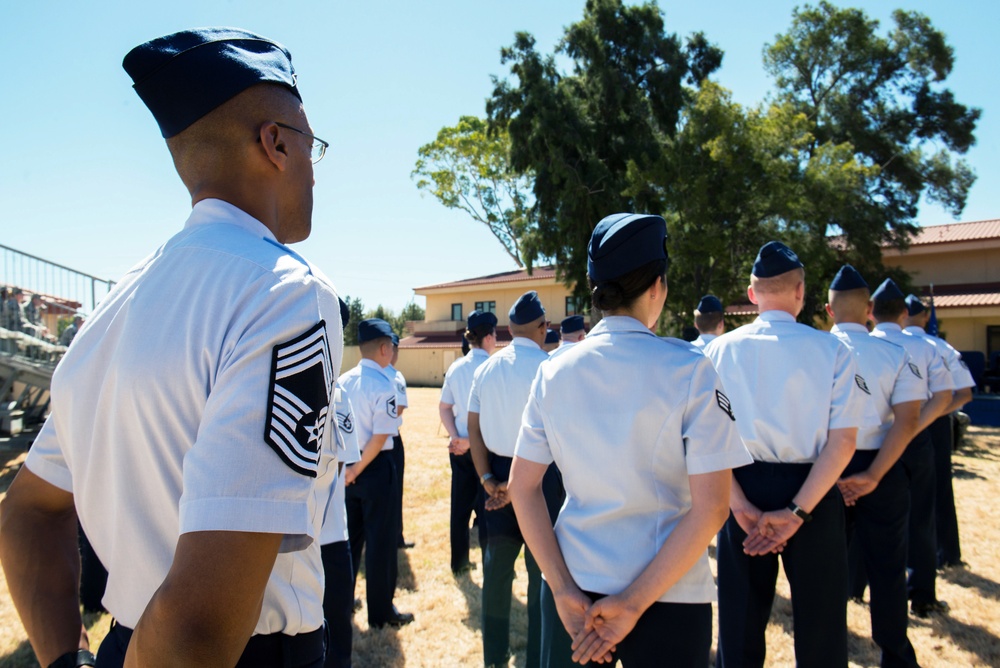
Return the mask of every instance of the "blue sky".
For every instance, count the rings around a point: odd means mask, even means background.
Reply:
[[[5,159],[0,162],[0,243],[102,277],[115,279],[182,227],[190,201],[175,172],[152,117],[132,90],[120,61],[130,48],[150,38],[195,26],[232,25],[253,30],[284,43],[291,51],[313,131],[332,144],[326,158],[317,165],[313,236],[295,248],[325,270],[343,294],[360,297],[370,309],[379,303],[397,310],[413,297],[413,287],[513,269],[513,263],[485,228],[421,195],[410,178],[418,148],[464,114],[483,115],[491,74],[506,75],[498,54],[520,29],[534,34],[539,49],[550,53],[566,26],[582,17],[583,0],[447,0],[360,2],[176,0],[166,3],[36,0],[3,3],[0,13],[0,62],[4,62]],[[995,72],[994,28],[1000,24],[1000,3],[909,0],[905,7],[926,13],[956,49],[956,67],[948,83],[960,102],[983,108],[976,146],[967,157],[979,175],[961,220],[1000,218],[1000,168],[995,157],[1000,149],[1000,90]],[[757,104],[772,87],[761,65],[761,47],[788,26],[795,2],[719,0],[701,3],[662,1],[667,29],[685,35],[700,29],[726,52],[723,67],[715,78],[743,104]],[[854,2],[885,24],[900,2]],[[937,206],[923,206],[918,220],[926,226],[953,221]]]

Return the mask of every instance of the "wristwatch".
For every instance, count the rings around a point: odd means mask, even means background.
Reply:
[[[96,656],[87,650],[81,649],[68,652],[61,656],[51,663],[48,668],[76,668],[82,666],[96,666]]]
[[[480,482],[484,485],[486,481],[490,480],[494,478],[494,476],[492,473],[488,472],[480,476]]]
[[[813,519],[812,515],[793,502],[791,502],[787,508],[790,511],[804,522],[808,522]]]

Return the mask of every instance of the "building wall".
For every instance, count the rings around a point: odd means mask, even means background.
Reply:
[[[900,267],[911,274],[915,283],[921,285],[933,283],[941,285],[1000,282],[1000,249],[987,247],[977,247],[959,251],[932,253],[910,253],[899,256],[888,256],[883,259],[886,265]]]
[[[418,386],[441,387],[445,374],[451,363],[461,355],[460,348],[446,349],[414,348],[416,349],[400,349],[396,367],[406,378],[408,386]],[[345,372],[356,366],[361,358],[359,346],[345,346],[341,373]]]
[[[1000,326],[1000,307],[990,307],[972,309],[962,308],[936,309],[940,332],[952,346],[959,350],[978,350],[989,356],[987,344],[987,326]]]
[[[426,291],[426,322],[451,321],[451,305],[457,303],[461,303],[463,320],[474,310],[476,301],[496,301],[496,314],[499,326],[505,326],[509,323],[507,313],[521,295],[530,290],[536,290],[546,310],[546,316],[549,321],[557,323],[566,317],[566,297],[571,296],[567,287],[550,279],[544,282],[538,281],[527,281],[470,286],[441,292],[433,291]]]

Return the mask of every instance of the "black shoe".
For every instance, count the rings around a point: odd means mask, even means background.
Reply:
[[[382,628],[387,627],[398,628],[414,622],[414,615],[411,613],[405,613],[394,611],[394,615],[384,622],[380,623],[373,623],[369,625],[373,628]]]
[[[939,570],[946,571],[954,569],[965,569],[968,565],[967,563],[961,560],[955,560],[953,561],[945,561],[941,563],[938,567]]]
[[[848,600],[862,606],[865,606],[866,604],[863,598],[864,597],[856,596],[851,596]]]
[[[353,611],[357,611],[361,609],[362,605],[362,602],[360,598],[355,598],[353,602]]]
[[[477,566],[475,563],[470,562],[456,569],[452,569],[453,575],[458,577],[471,571],[476,570]]]
[[[410,549],[415,547],[415,542],[408,542],[402,539],[401,539],[397,545],[397,549]]]
[[[915,601],[911,602],[911,612],[919,618],[927,618],[933,614],[944,614],[948,612],[949,608],[948,604],[944,601],[937,600],[929,602],[921,602]]]

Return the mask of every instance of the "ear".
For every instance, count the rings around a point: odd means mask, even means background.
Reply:
[[[758,304],[752,285],[747,287],[747,294],[749,299],[752,304]]]
[[[829,303],[825,303],[825,310],[831,319],[835,319],[835,315]]]
[[[869,300],[867,305],[866,314],[866,319],[872,322],[873,318],[873,301]]]
[[[259,129],[259,141],[268,160],[280,171],[284,171],[287,167],[288,153],[287,146],[282,129],[273,122],[267,122]]]
[[[804,292],[805,290],[804,281],[799,281],[796,286],[795,293],[797,300],[804,300]]]

